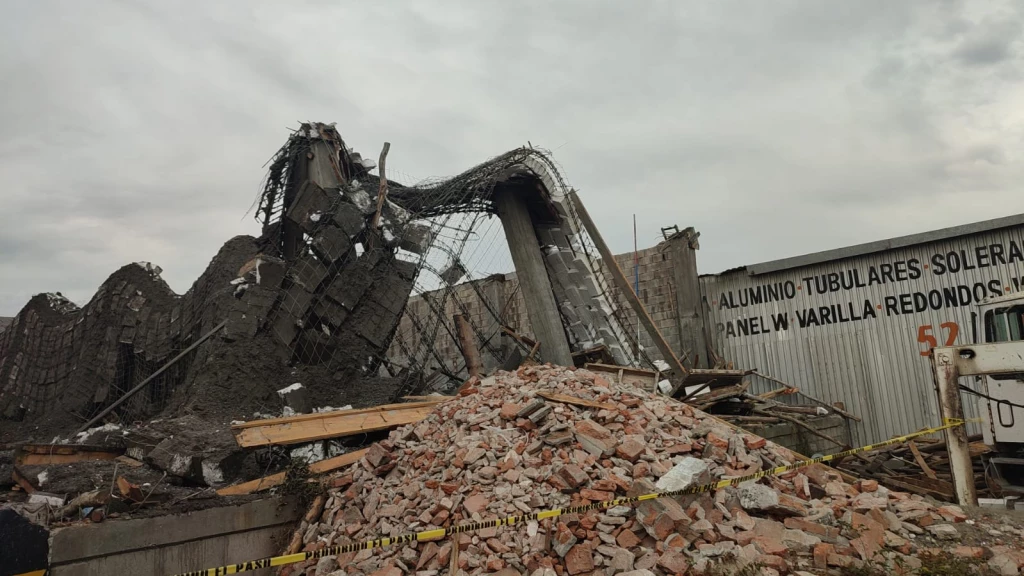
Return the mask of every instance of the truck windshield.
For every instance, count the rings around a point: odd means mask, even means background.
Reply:
[[[1009,308],[1000,308],[986,312],[984,317],[986,342],[996,342],[1019,341],[1024,339],[1024,306],[1014,306]]]

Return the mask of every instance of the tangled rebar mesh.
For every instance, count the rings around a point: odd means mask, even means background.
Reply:
[[[605,345],[616,362],[626,365],[650,365],[624,312],[568,193],[570,189],[548,152],[531,147],[516,148],[452,177],[404,184],[369,173],[376,166],[347,145],[332,124],[304,123],[271,160],[258,204],[257,217],[264,227],[265,252],[282,256],[289,267],[270,321],[276,338],[293,349],[293,361],[407,379],[406,391],[422,387],[429,374],[440,374],[450,381],[461,381],[466,375],[463,344],[455,330],[453,316],[462,316],[491,369],[503,363],[522,340],[506,338],[508,332],[530,333],[529,323],[514,274],[502,276],[501,289],[494,289],[495,274],[511,270],[512,264],[495,204],[495,193],[500,188],[541,197],[548,221],[535,223],[563,325],[572,350],[579,351]],[[534,355],[543,360],[543,347]]]
[[[613,358],[621,364],[650,366],[650,358],[639,348],[631,320],[624,314],[591,239],[585,233],[578,213],[567,196],[570,190],[548,152],[526,146],[504,153],[451,178],[426,180],[410,186],[389,180],[383,209],[398,213],[378,231],[386,238],[375,247],[384,251],[373,268],[387,277],[398,261],[412,266],[412,309],[403,304],[375,308],[377,316],[361,318],[377,326],[375,330],[357,324],[351,329],[371,344],[361,350],[368,371],[382,368],[392,375],[438,372],[457,382],[466,376],[462,345],[454,328],[453,315],[461,315],[472,329],[476,343],[492,367],[501,364],[517,341],[504,338],[505,329],[530,331],[514,277],[508,277],[500,294],[485,294],[484,277],[512,269],[500,221],[495,217],[495,190],[500,186],[540,192],[555,220],[538,228],[548,267],[571,348],[578,351],[602,344],[610,348]],[[259,205],[265,232],[284,254],[283,230],[289,186],[295,188],[298,162],[315,148],[314,140],[328,140],[332,147],[331,162],[338,189],[329,212],[333,213],[360,191],[380,190],[380,176],[369,173],[369,164],[343,142],[332,126],[305,124],[272,160]],[[297,353],[304,362],[320,362],[330,349],[324,343],[341,322],[324,323],[325,315],[315,311],[332,307],[330,297],[324,304],[321,266],[328,277],[347,266],[322,256],[315,248],[316,238],[333,219],[326,216],[303,236],[302,249],[294,257],[295,276],[307,279],[306,293],[288,289],[281,308],[297,319],[303,335]],[[357,247],[372,243],[377,230],[366,229],[351,240]],[[409,234],[428,239],[418,251],[405,250]],[[342,306],[352,314],[359,304]],[[352,354],[335,360],[353,361]],[[571,285],[583,277],[584,285]],[[408,268],[398,276],[408,277]]]

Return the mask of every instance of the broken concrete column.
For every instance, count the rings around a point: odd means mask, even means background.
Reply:
[[[701,294],[696,263],[696,251],[699,247],[698,238],[700,234],[690,227],[668,239],[672,263],[672,280],[674,287],[678,336],[678,345],[684,365],[690,368],[709,367],[709,360],[707,350],[707,342]]]
[[[573,366],[571,353],[555,300],[550,279],[547,273],[538,239],[523,191],[497,190],[495,194],[495,204],[504,229],[535,338],[541,345],[541,355],[546,361],[566,366]]]

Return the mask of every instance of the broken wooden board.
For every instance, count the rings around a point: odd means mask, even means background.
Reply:
[[[385,405],[361,410],[346,410],[248,422],[231,426],[238,444],[243,447],[297,444],[387,429],[420,421],[432,412],[438,404],[449,399],[445,397],[436,401]]]
[[[31,494],[37,491],[37,487],[32,484],[22,472],[21,474],[16,465],[12,470],[12,479],[17,486],[27,493]]]
[[[928,465],[925,461],[915,442],[911,440],[908,442],[908,446],[916,462],[923,472],[931,479],[935,480],[937,477],[935,473]]]
[[[540,391],[537,395],[551,401],[585,407],[608,410],[615,411],[619,409],[615,404],[609,404],[581,398],[569,395]]]
[[[633,385],[650,392],[654,391],[658,382],[659,376],[659,372],[655,371],[624,366],[596,363],[586,363],[585,369],[600,375],[613,383]]]
[[[39,465],[68,464],[85,461],[108,460],[115,460],[124,453],[124,448],[100,446],[52,444],[23,444],[16,448],[14,457],[16,465]]]
[[[286,471],[220,489],[216,493],[221,496],[241,495],[250,494],[281,485],[286,481]],[[368,449],[364,449],[323,460],[309,465],[310,474],[321,474],[335,470],[359,461]]]

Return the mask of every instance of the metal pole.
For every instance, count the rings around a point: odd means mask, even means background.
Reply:
[[[187,348],[140,383],[123,395],[77,430],[78,433],[88,429],[145,387],[150,381],[156,378],[186,355],[215,334],[227,324],[227,320],[224,320],[213,329]]]

